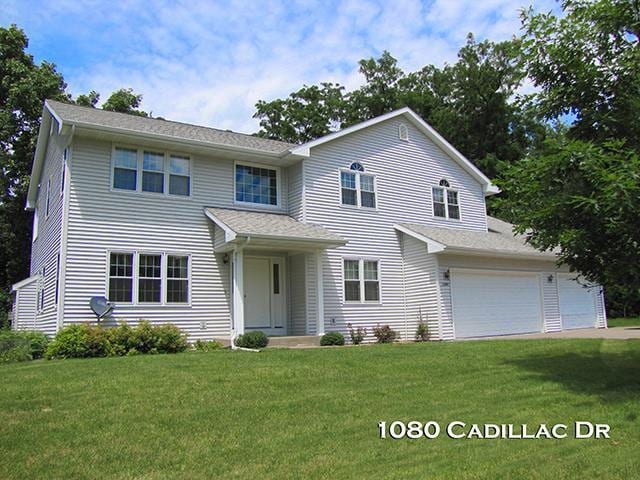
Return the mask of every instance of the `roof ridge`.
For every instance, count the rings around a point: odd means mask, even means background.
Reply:
[[[75,104],[53,99],[46,99],[47,104],[56,103],[73,108],[84,109],[94,112],[103,112],[109,114],[122,115],[139,119],[163,122],[167,122],[175,124],[211,130],[222,133],[230,133],[236,135],[240,135],[252,138],[258,138],[262,140],[289,146],[297,146],[300,144],[296,144],[259,136],[252,134],[245,133],[222,129],[214,127],[192,123],[168,119],[161,117],[151,117],[138,115],[130,113],[113,111],[101,108]]]

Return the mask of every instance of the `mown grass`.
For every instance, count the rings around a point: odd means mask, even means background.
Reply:
[[[617,318],[607,319],[607,323],[609,327],[640,327],[640,317],[628,317],[626,318]]]
[[[521,340],[351,347],[303,350],[268,350],[258,353],[220,351],[210,353],[36,362],[0,366],[0,478],[135,478],[146,479],[189,478],[636,478],[640,469],[640,341],[570,340]],[[433,440],[379,440],[378,421],[436,420],[443,425],[454,420],[475,423],[555,424],[583,420],[611,424],[611,440],[451,440],[444,434]]]

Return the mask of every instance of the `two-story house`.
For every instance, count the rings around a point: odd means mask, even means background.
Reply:
[[[505,222],[486,216],[485,197],[499,192],[490,180],[411,110],[404,108],[299,146],[215,129],[46,101],[26,207],[35,210],[31,277],[15,285],[14,327],[37,329],[52,334],[65,325],[96,320],[88,301],[102,295],[115,305],[111,320],[173,322],[194,339],[227,339],[253,328],[275,336],[317,335],[336,330],[347,334],[347,327],[390,325],[404,339],[412,339],[419,321],[426,323],[434,340],[606,326],[602,288],[585,286],[563,267],[557,268],[555,254],[536,251]]]

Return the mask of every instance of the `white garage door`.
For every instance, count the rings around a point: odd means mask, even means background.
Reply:
[[[451,277],[453,316],[456,338],[516,334],[542,331],[542,314],[539,276],[535,274],[522,274],[510,272],[474,272],[461,270],[452,272]]]
[[[558,276],[558,285],[560,308],[563,329],[590,328],[596,326],[596,314],[594,292],[595,287],[590,288],[586,288],[571,277],[565,276]]]

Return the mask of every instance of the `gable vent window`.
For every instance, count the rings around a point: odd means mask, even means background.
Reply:
[[[438,187],[432,187],[433,210],[434,216],[443,218],[456,219],[456,220],[460,219],[460,210],[458,192],[455,190],[450,188],[449,182],[443,178],[440,182]]]
[[[409,139],[409,134],[407,126],[403,124],[402,124],[400,125],[399,126],[399,138],[404,141],[408,141]]]
[[[353,162],[348,169],[340,170],[341,204],[344,205],[367,208],[376,208],[376,187],[375,176],[370,174],[365,173],[363,165],[357,162]]]

